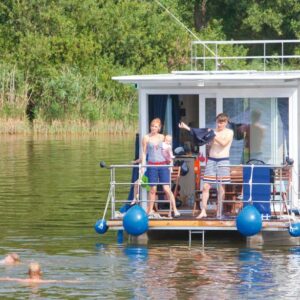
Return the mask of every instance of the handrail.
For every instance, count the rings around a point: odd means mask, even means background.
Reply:
[[[110,178],[110,191],[109,195],[111,207],[111,215],[113,219],[115,218],[116,208],[116,203],[125,203],[131,200],[124,200],[116,199],[116,187],[126,185],[130,186],[135,184],[130,181],[126,182],[116,182],[116,169],[132,168],[153,167],[161,167],[161,165],[136,165],[128,164],[126,165],[112,165],[106,168],[110,170],[111,175]],[[275,171],[279,169],[280,171],[276,179],[278,179],[273,182],[267,183],[251,183],[254,185],[269,185],[273,187],[271,195],[275,187],[279,185],[278,181],[281,181],[283,178],[282,170],[286,170],[290,171],[293,166],[291,165],[273,164],[267,165],[255,165],[256,168],[267,167]],[[286,192],[289,198],[280,200],[272,199],[266,201],[262,200],[257,202],[266,203],[277,203],[281,205],[290,205],[291,201],[290,196],[292,191],[291,190],[290,181],[285,187],[283,192],[281,184],[278,190],[279,193]],[[218,200],[219,206],[218,214],[220,218],[222,214],[222,205],[225,203],[242,203],[248,201],[240,200],[231,200],[221,199],[218,194]],[[237,165],[227,165],[219,166],[219,168],[223,167],[238,168],[251,167],[251,165],[243,165],[239,164]],[[246,182],[233,182],[231,183],[226,183],[229,185],[250,185]],[[140,198],[139,203],[147,203],[148,199],[141,200]],[[158,204],[166,201],[164,200],[157,200]],[[171,167],[174,165],[162,165],[165,167]],[[218,182],[217,187],[219,188],[222,183]],[[169,182],[167,183],[161,183],[164,184],[170,184]]]
[[[227,70],[231,66],[227,66],[224,60],[228,61],[239,60],[245,60],[246,64],[250,66],[250,64],[254,59],[262,60],[263,71],[266,72],[267,68],[268,60],[273,59],[279,59],[280,61],[279,68],[276,70],[284,71],[285,63],[288,59],[300,59],[300,55],[293,53],[287,53],[286,46],[291,44],[300,46],[300,40],[248,40],[226,41],[191,41],[191,71],[198,71],[198,62],[201,61],[202,63],[202,70],[206,71],[208,61],[214,61],[214,69],[219,72],[225,65]],[[251,45],[264,46],[260,51],[262,55],[222,55],[222,46],[229,46],[238,47],[243,46],[247,51],[247,47]],[[274,54],[267,54],[267,46],[271,46],[278,46],[277,53],[275,51]],[[207,55],[207,51],[205,49],[210,46],[215,49],[214,55]],[[272,66],[273,69],[279,64]],[[200,51],[201,51],[201,55],[198,55],[199,51]],[[201,46],[200,50],[199,49],[199,46]]]
[[[291,183],[288,179],[287,186],[282,187],[282,182],[287,181],[284,177],[282,171],[285,170],[290,172],[294,166],[290,165],[274,164],[250,165],[248,164],[244,165],[238,164],[240,165],[226,165],[218,166],[218,168],[238,168],[242,169],[245,167],[265,168],[267,167],[273,170],[274,172],[279,171],[279,177],[275,178],[275,172],[274,175],[274,180],[266,183],[260,183],[252,182],[252,174],[250,177],[248,182],[236,182],[226,183],[226,185],[239,185],[243,187],[245,186],[269,186],[273,189],[269,192],[271,197],[273,194],[273,199],[267,200],[258,200],[254,202],[263,203],[273,203],[273,205],[277,203],[286,207],[292,203],[290,198],[291,196]],[[230,200],[222,199],[220,193],[218,193],[218,210],[217,214],[221,219],[223,211],[223,203],[247,203],[253,202],[252,197],[252,188],[250,187],[250,195],[248,200],[242,200],[236,199]],[[277,185],[281,186],[278,191],[282,197],[281,201],[274,198]],[[217,182],[217,187],[218,192],[222,184],[221,179]],[[287,198],[285,200],[283,197],[284,192]]]
[[[119,165],[111,165],[105,168],[110,170],[110,195],[107,197],[110,197],[111,209],[111,216],[114,220],[116,211],[115,203],[125,203],[129,201],[130,200],[116,200],[116,186],[121,185],[126,185],[131,186],[135,184],[135,182],[116,182],[116,169],[133,168],[137,168],[142,169],[140,168],[155,167],[164,167],[169,168],[174,166],[172,164],[164,165],[152,165],[144,164],[146,165],[138,164],[125,164]],[[149,200],[142,201],[144,200],[139,200],[140,203],[143,203],[148,201]],[[171,184],[171,182],[172,181],[164,183],[159,183],[162,184]],[[148,182],[149,185],[152,182]],[[158,200],[157,202],[163,202]],[[139,189],[140,187],[140,181],[139,184]],[[171,175],[170,178],[171,180]]]

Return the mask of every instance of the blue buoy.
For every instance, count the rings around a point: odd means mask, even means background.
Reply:
[[[104,234],[108,229],[108,227],[105,220],[104,219],[100,219],[95,223],[94,227],[95,231],[100,234]]]
[[[146,213],[139,205],[135,205],[128,210],[123,219],[123,226],[127,233],[136,236],[140,235],[144,233],[148,230],[148,217]]]
[[[131,207],[131,205],[129,204],[124,204],[119,210],[119,212],[124,213],[128,211]]]
[[[123,242],[123,230],[118,230],[117,233],[117,243],[122,244]]]
[[[247,206],[243,208],[241,212],[238,215],[236,220],[236,224],[238,231],[242,234],[246,236],[251,236],[256,234],[261,230],[262,226],[262,220],[261,215],[257,209],[253,206],[251,205],[247,205]]]
[[[289,234],[294,237],[299,237],[300,235],[300,223],[292,223],[289,228]]]

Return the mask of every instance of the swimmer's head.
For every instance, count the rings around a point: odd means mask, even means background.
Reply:
[[[4,259],[4,263],[7,264],[16,264],[20,262],[20,258],[18,254],[16,253],[9,253]]]
[[[39,264],[39,263],[34,262],[29,265],[29,267],[28,274],[31,279],[33,279],[40,278],[42,274],[41,268]]]

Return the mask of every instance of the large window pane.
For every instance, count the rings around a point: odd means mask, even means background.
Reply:
[[[253,159],[263,160],[266,163],[278,164],[284,162],[286,156],[288,152],[288,146],[287,142],[288,132],[288,113],[288,98],[225,98],[223,102],[223,111],[229,115],[235,133],[231,151],[231,164],[247,163],[248,160]]]
[[[205,105],[206,109],[205,114],[205,127],[214,129],[216,126],[216,120],[215,122],[216,114],[216,98],[206,98],[205,101]]]

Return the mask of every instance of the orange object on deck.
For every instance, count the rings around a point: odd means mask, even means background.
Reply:
[[[197,156],[194,162],[194,166],[195,182],[195,189],[198,190],[200,189],[200,185],[201,171],[200,156]]]

